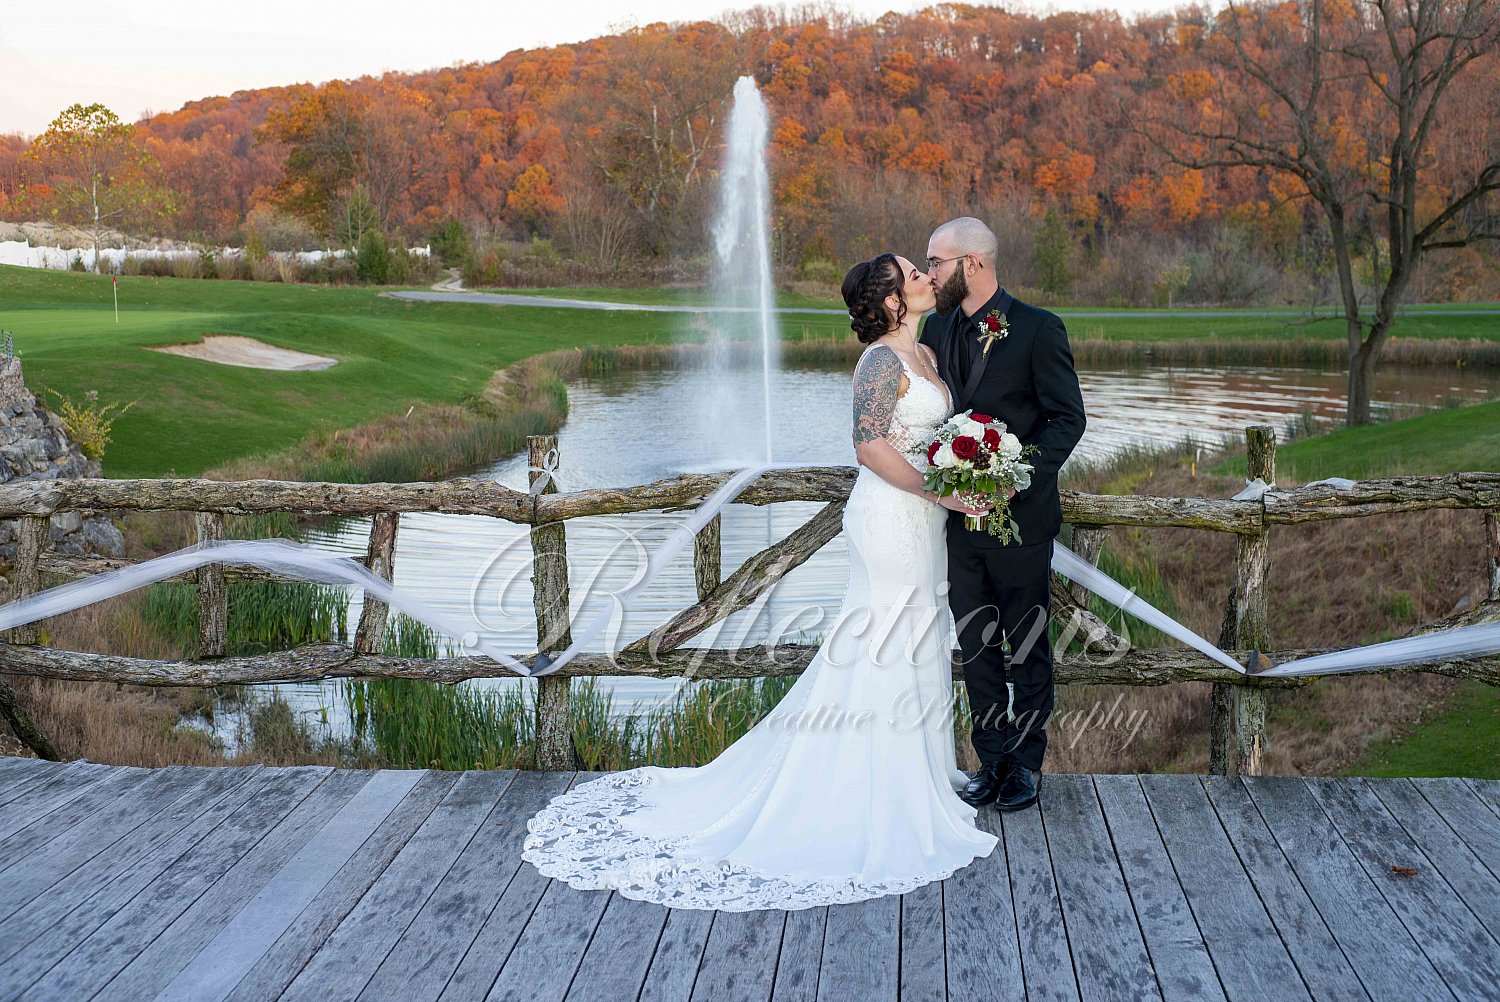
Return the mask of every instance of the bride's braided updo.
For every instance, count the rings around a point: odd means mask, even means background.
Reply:
[[[842,285],[842,294],[850,315],[852,329],[861,343],[870,344],[899,326],[907,312],[901,268],[894,254],[886,251],[869,261],[858,263],[847,273]],[[892,318],[884,300],[893,294],[901,301],[896,316]]]

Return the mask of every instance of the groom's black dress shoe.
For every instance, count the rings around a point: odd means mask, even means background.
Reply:
[[[966,786],[959,793],[959,797],[971,806],[980,807],[995,802],[1006,779],[1012,763],[1007,760],[999,762],[982,764],[979,770],[973,774]]]
[[[1032,805],[1038,801],[1041,772],[1037,769],[1031,769],[1019,764],[1014,764],[1001,786],[994,801],[996,808],[1005,811],[1018,810]]]

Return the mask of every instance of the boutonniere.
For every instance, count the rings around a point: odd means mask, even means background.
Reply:
[[[1000,310],[992,309],[980,321],[980,338],[983,343],[982,354],[987,356],[988,352],[994,343],[1004,339],[1008,335],[1009,329],[1008,320]]]

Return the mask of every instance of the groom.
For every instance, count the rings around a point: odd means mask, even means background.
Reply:
[[[919,340],[934,350],[958,413],[969,409],[1002,421],[1025,444],[1036,443],[1031,487],[1012,496],[1011,512],[1021,537],[1006,545],[983,531],[965,529],[961,512],[948,513],[947,539],[950,607],[956,621],[973,724],[972,741],[982,766],[959,795],[969,804],[1015,811],[1037,802],[1048,721],[1054,706],[1052,653],[1046,627],[1050,614],[1050,566],[1052,543],[1061,526],[1057,478],[1059,469],[1082,436],[1087,421],[1064,325],[1056,315],[1015,299],[999,285],[996,269],[996,235],[979,218],[963,217],[946,222],[932,234],[927,251],[928,275],[937,293],[936,313],[926,320]],[[1009,680],[1014,688],[1013,716],[1008,716],[1007,667],[1001,640],[1010,643]],[[981,338],[981,325],[1009,327],[999,340]]]

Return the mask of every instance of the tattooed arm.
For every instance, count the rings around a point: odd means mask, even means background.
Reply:
[[[924,487],[924,478],[886,438],[900,393],[904,370],[894,350],[882,343],[870,349],[857,366],[853,383],[853,440],[857,462],[870,469],[893,486],[935,501],[939,497]]]

